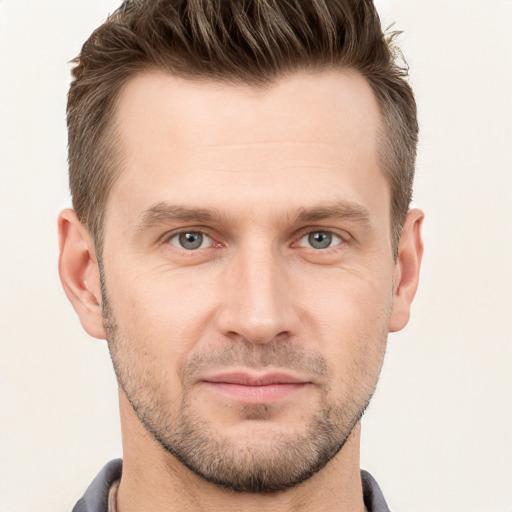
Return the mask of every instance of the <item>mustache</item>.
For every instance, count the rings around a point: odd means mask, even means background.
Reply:
[[[325,381],[329,376],[329,369],[326,359],[318,353],[307,351],[302,347],[290,342],[279,340],[273,340],[263,345],[258,345],[242,340],[209,350],[203,350],[199,353],[191,355],[185,362],[180,370],[182,381],[192,380],[199,374],[209,369],[214,368],[244,367],[252,369],[275,368],[291,370],[307,376],[314,377],[318,380]]]

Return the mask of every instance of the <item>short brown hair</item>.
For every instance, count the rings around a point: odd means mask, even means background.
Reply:
[[[130,78],[148,68],[157,68],[183,78],[214,80],[260,87],[272,83],[281,76],[302,69],[315,70],[345,68],[355,69],[366,78],[373,90],[382,110],[384,130],[380,142],[380,159],[391,188],[391,221],[393,232],[393,248],[397,250],[403,221],[411,200],[418,134],[416,106],[412,91],[406,80],[407,68],[393,42],[395,33],[385,36],[372,0],[128,0],[88,38],[75,62],[68,98],[67,115],[69,139],[69,169],[71,194],[77,215],[93,236],[97,251],[101,253],[103,214],[108,195],[120,167],[115,148],[116,139],[113,121],[120,92]]]

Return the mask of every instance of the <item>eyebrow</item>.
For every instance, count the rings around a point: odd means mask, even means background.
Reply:
[[[332,219],[354,221],[363,224],[370,224],[370,211],[365,207],[356,203],[346,202],[336,202],[336,203],[324,205],[318,207],[314,207],[301,210],[296,217],[295,223],[315,222]]]
[[[144,211],[140,216],[136,224],[138,229],[144,230],[153,226],[167,223],[176,222],[180,223],[187,222],[195,222],[200,223],[225,220],[225,216],[215,210],[203,208],[192,208],[169,204],[163,202],[152,206]]]
[[[138,230],[144,230],[159,225],[169,223],[204,223],[219,222],[225,224],[229,223],[228,217],[224,214],[216,209],[200,208],[193,208],[161,202],[150,207],[143,212],[136,223]],[[364,224],[370,224],[370,215],[369,210],[365,207],[356,203],[348,202],[336,202],[331,204],[324,204],[320,206],[300,209],[293,221],[294,224],[301,224],[309,222],[315,222],[332,219],[341,220],[348,220]]]

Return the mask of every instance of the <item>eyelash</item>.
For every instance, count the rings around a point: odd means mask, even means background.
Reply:
[[[313,250],[316,252],[326,252],[330,250],[335,250],[339,246],[346,242],[340,234],[328,229],[324,230],[320,229],[315,230],[307,231],[301,235],[298,241],[297,245]],[[332,242],[338,241],[334,245],[330,245],[326,247],[320,248],[311,247],[311,245],[307,246],[300,243],[304,240],[316,234],[323,234],[329,236]],[[311,240],[308,240],[309,244],[311,244]]]
[[[210,249],[213,247],[220,247],[222,244],[215,242],[215,240],[202,229],[188,229],[171,233],[164,238],[164,242],[173,246],[185,253],[192,254],[202,249]],[[205,238],[210,240],[210,244],[206,247],[201,247],[205,241],[204,239],[200,246],[194,249],[187,249],[179,244],[178,240],[176,244],[172,242],[175,239],[179,240],[179,237],[186,234],[195,235],[200,235]]]
[[[172,245],[184,253],[191,255],[201,250],[205,250],[220,247],[224,244],[217,242],[203,229],[197,228],[177,231],[167,235],[164,239],[165,243]],[[303,247],[317,253],[328,253],[345,244],[347,236],[344,236],[337,232],[329,229],[318,229],[312,229],[302,230],[299,237],[295,239],[291,246],[294,247]],[[305,238],[315,234],[321,234],[329,235],[332,241],[339,240],[334,245],[320,248],[311,247],[311,245],[304,245],[301,243]],[[187,249],[180,244],[179,237],[188,234],[201,235],[211,241],[207,247],[201,247],[205,241],[204,239],[199,247]],[[177,238],[177,243],[171,242]]]

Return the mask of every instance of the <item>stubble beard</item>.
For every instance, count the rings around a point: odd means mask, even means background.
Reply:
[[[135,355],[136,341],[121,333],[108,301],[104,284],[102,290],[104,323],[109,349],[119,384],[142,425],[164,450],[201,478],[218,486],[237,492],[270,494],[295,487],[308,479],[327,465],[340,451],[364,413],[374,392],[378,373],[371,385],[362,392],[358,389],[347,391],[343,399],[335,402],[325,398],[306,426],[286,433],[281,432],[238,444],[238,440],[214,430],[208,422],[200,416],[187,386],[183,386],[184,391],[179,403],[171,403],[166,394],[164,386],[160,387],[150,365],[143,365]],[[191,368],[201,364],[197,359],[213,362],[236,363],[260,368],[273,364],[282,367],[300,368],[302,364],[319,372],[327,372],[327,363],[318,356],[306,357],[294,347],[280,342],[256,348],[248,343],[228,347],[208,358],[203,355],[190,363]],[[275,412],[272,405],[240,406],[240,416],[247,421],[267,422]],[[131,362],[126,357],[127,353],[132,355]]]

